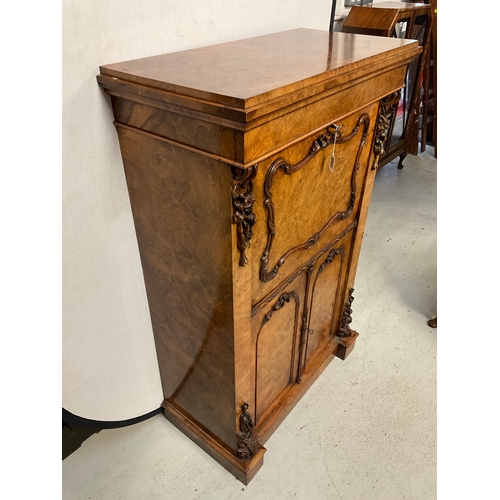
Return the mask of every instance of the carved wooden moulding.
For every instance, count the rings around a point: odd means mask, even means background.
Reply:
[[[299,162],[292,165],[283,158],[278,158],[269,168],[266,175],[264,186],[264,204],[267,210],[267,229],[268,233],[266,246],[261,257],[260,278],[263,282],[268,282],[276,277],[280,268],[289,256],[299,251],[311,248],[331,225],[334,221],[345,219],[351,215],[357,195],[356,175],[359,169],[361,154],[366,143],[370,122],[369,116],[363,112],[360,116],[351,132],[345,136],[342,132],[344,128],[336,125],[330,126],[326,133],[314,140],[306,156]],[[344,144],[355,138],[361,129],[357,151],[353,159],[354,167],[352,171],[350,183],[351,190],[349,202],[345,209],[332,215],[319,231],[312,235],[303,243],[290,249],[278,259],[276,263],[269,272],[268,265],[271,251],[276,234],[275,219],[275,211],[271,189],[278,169],[286,175],[290,175],[298,171],[310,162],[319,152],[333,144]]]
[[[237,435],[237,455],[239,459],[247,460],[251,458],[255,455],[256,451],[257,442],[254,436],[254,424],[251,416],[247,411],[249,407],[248,403],[244,403],[241,408],[240,423],[240,429]]]
[[[351,305],[354,300],[353,293],[355,289],[351,288],[347,297],[342,315],[340,327],[337,336],[343,338],[351,336],[353,332],[350,328],[350,324],[352,321],[352,310]]]
[[[378,166],[378,159],[386,153],[388,133],[390,127],[394,122],[397,111],[397,107],[401,96],[401,91],[393,92],[393,93],[381,100],[379,110],[376,127],[374,145],[375,160],[372,168],[376,170]]]
[[[139,248],[164,398],[162,405],[166,418],[246,485],[262,466],[266,441],[335,356],[344,360],[352,350],[358,333],[351,329],[354,280],[375,172],[372,168],[386,147],[387,124],[410,61],[419,53],[418,42],[366,36],[360,44],[354,35],[306,29],[298,29],[220,45],[103,66],[97,81],[111,98]]]
[[[255,197],[253,193],[253,185],[252,181],[255,177],[257,173],[257,164],[247,169],[233,167],[232,195],[233,205],[233,213],[232,222],[237,225],[237,247],[240,253],[239,265],[243,267],[248,263],[245,252],[250,246],[250,241],[253,235],[252,228],[255,223],[255,215],[253,212],[253,205],[255,201]]]

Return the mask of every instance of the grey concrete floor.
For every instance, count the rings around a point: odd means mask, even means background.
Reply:
[[[437,331],[427,327],[427,320],[436,315],[436,162],[429,147],[426,153],[406,157],[404,170],[398,170],[394,161],[377,172],[355,285],[352,327],[360,333],[355,349],[346,361],[334,360],[268,441],[263,467],[248,486],[244,486],[160,415],[130,427],[103,431],[91,437],[62,463],[63,500],[232,499],[272,500],[276,499],[389,500],[395,499],[431,500],[436,498],[436,357]]]

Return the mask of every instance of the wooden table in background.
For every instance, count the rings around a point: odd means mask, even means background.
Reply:
[[[434,101],[430,96],[434,96],[434,82],[431,64],[431,39],[433,19],[431,6],[425,3],[390,1],[352,7],[343,24],[342,32],[409,39],[417,39],[423,48],[422,54],[409,65],[401,100],[391,105],[390,126],[388,132],[388,147],[379,160],[379,168],[400,156],[398,167],[403,168],[403,159],[409,154],[417,155],[419,151],[419,134],[421,130],[421,152],[426,149],[428,124],[434,125],[435,110]]]

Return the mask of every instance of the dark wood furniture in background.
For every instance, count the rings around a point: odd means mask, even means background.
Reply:
[[[390,111],[390,127],[388,133],[388,147],[379,160],[379,168],[400,156],[398,168],[403,168],[403,160],[409,154],[418,155],[419,130],[423,129],[421,143],[422,151],[425,150],[429,112],[431,111],[429,96],[430,89],[429,82],[431,74],[429,70],[430,61],[429,57],[431,42],[432,15],[430,5],[424,3],[402,2],[383,2],[374,4],[352,7],[343,24],[342,32],[347,33],[353,33],[418,40],[423,49],[422,54],[413,62],[409,65],[404,88],[399,102],[394,102],[387,106]]]
[[[432,21],[431,26],[431,39],[428,54],[428,59],[425,68],[426,73],[423,80],[425,84],[422,95],[421,131],[421,152],[425,151],[427,143],[431,142],[434,148],[434,155],[437,159],[437,0],[429,0],[425,2],[430,4]]]
[[[334,357],[347,358],[359,334],[350,329],[354,280],[377,162],[385,148],[388,123],[387,104],[399,96],[408,65],[421,51],[416,42],[304,29],[299,29],[209,47],[103,66],[97,81],[111,98],[135,224],[163,386],[165,416],[245,484],[260,468],[265,450],[263,444]]]

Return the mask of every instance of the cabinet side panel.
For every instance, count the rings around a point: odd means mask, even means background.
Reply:
[[[224,164],[171,145],[140,132],[117,126],[143,270],[165,399],[185,413],[188,418],[221,441],[228,448],[235,450],[234,365],[233,317],[231,264],[231,170]]]

